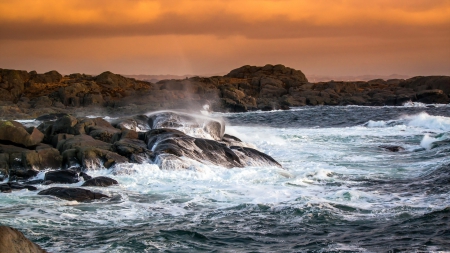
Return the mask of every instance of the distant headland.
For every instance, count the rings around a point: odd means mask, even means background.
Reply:
[[[387,105],[398,106],[410,101],[414,102],[446,104],[450,102],[450,76],[419,76],[407,79],[392,79],[386,80],[378,79],[367,81],[334,81],[311,83],[301,71],[280,65],[268,65],[258,67],[246,65],[233,70],[224,76],[200,77],[191,77],[184,79],[173,79],[161,80],[154,83],[135,79],[108,72],[95,76],[77,73],[63,76],[55,70],[41,74],[31,71],[0,69],[0,118],[35,118],[43,114],[56,113],[73,113],[86,114],[98,112],[109,115],[122,114],[134,114],[163,109],[200,109],[206,104],[212,111],[229,112],[243,112],[255,110],[275,110],[308,105],[358,105],[381,106]],[[83,108],[89,108],[89,110],[79,110]]]

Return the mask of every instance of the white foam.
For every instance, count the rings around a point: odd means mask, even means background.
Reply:
[[[434,116],[430,115],[425,112],[416,115],[408,116],[403,117],[408,120],[407,125],[410,126],[415,127],[419,127],[425,129],[435,130],[450,131],[450,119],[449,117],[439,116]]]

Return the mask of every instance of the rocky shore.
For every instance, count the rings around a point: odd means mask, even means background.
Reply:
[[[95,76],[80,74],[62,75],[55,71],[39,74],[34,71],[28,71],[0,69],[0,119],[18,119],[35,118],[43,114],[56,113],[68,113],[78,116],[98,113],[103,115],[140,114],[155,110],[189,108],[197,110],[206,104],[212,111],[231,112],[243,112],[251,110],[273,110],[308,105],[370,105],[374,106],[399,105],[409,101],[427,103],[449,103],[450,85],[450,76],[436,76],[416,77],[405,80],[401,79],[382,80],[378,79],[365,82],[347,82],[335,81],[310,83],[302,72],[282,65],[268,65],[261,67],[247,65],[236,69],[224,76],[202,77],[193,77],[181,80],[163,80],[156,83],[141,81],[108,72]]]

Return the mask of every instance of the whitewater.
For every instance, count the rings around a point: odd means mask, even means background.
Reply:
[[[62,200],[25,190],[0,195],[0,224],[14,227],[20,230],[29,238],[50,252],[153,252],[158,251],[181,252],[344,252],[417,251],[434,252],[450,250],[450,107],[446,105],[410,105],[401,107],[329,106],[303,107],[285,111],[234,113],[212,113],[207,115],[227,123],[225,133],[232,135],[276,159],[284,168],[255,166],[229,169],[190,161],[193,165],[186,169],[160,170],[156,164],[124,164],[108,169],[89,170],[90,176],[107,176],[118,180],[119,186],[90,189],[110,195],[111,199],[86,203]],[[61,184],[48,186],[38,185],[39,191],[54,186],[68,187]],[[387,150],[389,146],[401,147],[397,153]],[[22,121],[23,124],[36,124],[32,121]],[[35,179],[43,179],[43,171]],[[69,186],[80,186],[83,181]]]

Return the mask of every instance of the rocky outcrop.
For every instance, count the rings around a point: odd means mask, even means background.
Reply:
[[[105,187],[115,185],[116,185],[119,183],[115,180],[107,177],[99,176],[101,177],[96,177],[88,180],[84,182],[82,186],[90,186]]]
[[[31,118],[50,113],[82,113],[76,108],[88,106],[91,113],[97,111],[104,114],[105,110],[112,115],[145,113],[151,110],[192,108],[198,110],[207,103],[213,111],[244,112],[254,110],[288,109],[293,106],[316,105],[401,105],[408,101],[428,103],[448,103],[450,99],[450,76],[419,76],[407,80],[397,79],[385,80],[377,79],[365,82],[339,82],[335,81],[310,83],[302,72],[282,65],[268,65],[258,67],[247,65],[233,70],[225,76],[201,77],[193,77],[181,80],[163,80],[156,83],[141,81],[108,72],[95,76],[81,74],[61,75],[54,70],[40,75],[34,71],[28,72],[24,71],[0,69],[0,118]]]
[[[39,192],[38,195],[49,195],[57,197],[65,200],[82,202],[94,200],[105,198],[109,198],[110,197],[104,194],[80,188],[71,188],[57,187],[53,187]]]
[[[4,226],[0,226],[0,252],[11,253],[44,253],[48,252],[42,249],[42,248],[25,237],[21,232],[16,229],[10,227]]]
[[[194,166],[196,162],[222,166],[227,168],[251,166],[280,166],[273,158],[258,151],[235,137],[225,134],[225,124],[220,120],[203,116],[171,111],[162,111],[143,115],[138,115],[116,120],[113,124],[101,118],[92,118],[76,117],[66,114],[55,114],[39,117],[43,122],[36,128],[25,128],[17,122],[7,121],[7,127],[0,128],[0,136],[7,136],[16,131],[23,134],[24,138],[10,138],[0,145],[0,174],[2,178],[9,176],[10,180],[23,180],[37,175],[39,171],[50,169],[55,171],[46,172],[44,180],[40,183],[66,183],[70,184],[79,182],[81,173],[87,170],[102,168],[107,168],[126,163],[151,163],[158,164],[161,169],[184,168]],[[32,142],[33,146],[26,146],[32,136],[27,132],[36,133],[40,133],[39,138],[40,142]]]

